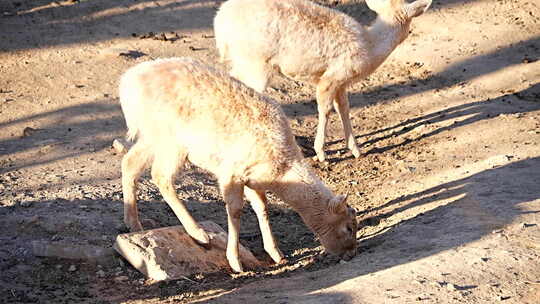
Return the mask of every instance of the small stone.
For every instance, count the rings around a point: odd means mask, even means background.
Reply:
[[[141,35],[139,35],[140,40],[141,39],[145,39],[152,38],[155,36],[155,33],[151,32],[147,32],[149,33],[145,33]]]
[[[439,288],[443,287],[443,284],[441,282],[435,281],[434,282],[430,282],[430,286],[431,285],[435,287]]]
[[[105,272],[102,270],[98,270],[96,273],[97,276],[101,278],[105,277]]]
[[[23,130],[23,132],[22,136],[24,137],[29,136],[36,132],[38,130],[31,127],[26,127]]]
[[[71,265],[68,269],[68,271],[73,272],[77,270],[77,267],[75,265]]]
[[[125,140],[118,138],[113,141],[112,146],[115,150],[117,153],[124,154],[129,150],[129,145]]]
[[[166,41],[168,40],[166,34],[164,33],[159,33],[155,35],[153,36],[155,37],[151,37],[155,40]]]
[[[129,280],[129,277],[125,276],[119,276],[115,278],[114,279],[114,280],[120,282]]]
[[[21,207],[29,207],[31,206],[31,202],[27,201],[22,202],[20,203]]]
[[[447,283],[446,286],[447,290],[452,291],[453,291],[457,290],[455,285],[451,283]]]
[[[180,39],[180,37],[177,33],[173,32],[168,32],[170,33],[162,33],[163,36],[165,41],[169,41],[173,42],[179,39]]]

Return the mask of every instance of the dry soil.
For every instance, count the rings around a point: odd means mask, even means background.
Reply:
[[[272,198],[271,217],[274,233],[289,263],[240,274],[226,273],[197,274],[178,281],[157,283],[145,278],[116,255],[97,260],[36,257],[31,244],[35,241],[76,247],[92,245],[110,249],[117,234],[127,231],[122,223],[122,196],[120,182],[120,155],[111,148],[111,140],[125,135],[125,126],[117,97],[118,78],[130,65],[160,57],[191,56],[220,67],[214,43],[212,20],[221,1],[76,0],[66,1],[34,0],[1,0],[0,11],[0,303],[184,303],[196,301],[226,303],[540,303],[540,3],[536,0],[435,0],[429,11],[414,21],[410,35],[374,74],[350,88],[352,121],[363,155],[355,160],[345,148],[339,119],[332,115],[327,149],[330,159],[327,163],[310,162],[315,170],[336,193],[349,193],[349,203],[359,211],[358,256],[346,263],[324,255],[313,235],[287,206]],[[275,75],[268,93],[282,104],[307,158],[314,155],[312,148],[317,120],[313,87]],[[178,193],[198,220],[212,220],[226,228],[226,214],[213,177],[197,168],[188,168],[177,184]],[[141,183],[139,207],[146,229],[180,224],[146,174]],[[254,213],[246,207],[242,224],[242,242],[262,259],[266,259]],[[366,25],[375,18],[363,1],[321,1],[347,13]]]

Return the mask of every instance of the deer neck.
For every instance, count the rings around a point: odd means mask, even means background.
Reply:
[[[408,35],[410,23],[410,19],[405,18],[402,13],[391,16],[385,16],[379,15],[375,21],[367,30],[368,37],[371,49],[371,53],[374,57],[373,63],[378,67]]]
[[[326,229],[325,218],[328,212],[328,203],[333,196],[331,192],[316,175],[311,172],[302,164],[295,165],[278,180],[274,184],[270,190],[284,202],[298,212],[305,224],[317,235],[324,234]]]

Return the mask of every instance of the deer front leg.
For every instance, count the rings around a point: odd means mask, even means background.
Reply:
[[[228,237],[226,254],[230,267],[236,272],[243,272],[243,268],[239,256],[239,239],[240,219],[244,202],[243,197],[243,191],[244,187],[243,183],[235,181],[233,177],[224,179],[220,179],[221,190],[226,206],[228,218]]]
[[[256,214],[259,222],[259,226],[261,231],[265,251],[268,253],[275,263],[280,263],[285,259],[283,254],[277,245],[272,233],[267,210],[267,199],[265,195],[264,191],[256,191],[246,187],[244,189],[244,193],[246,197],[250,202],[252,207]]]
[[[335,91],[332,85],[328,81],[321,80],[317,86],[317,94],[316,94],[318,110],[318,122],[317,131],[314,144],[314,148],[318,159],[321,163],[325,160],[326,156],[324,150],[324,146],[329,115],[331,110],[333,100],[335,95]]]
[[[337,91],[336,97],[334,101],[334,107],[339,116],[343,126],[344,132],[344,137],[348,147],[351,151],[354,157],[357,158],[360,156],[360,150],[359,150],[353,133],[352,132],[352,128],[350,120],[350,107],[345,85]]]

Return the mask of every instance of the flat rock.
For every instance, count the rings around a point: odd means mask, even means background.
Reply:
[[[190,237],[182,226],[174,226],[118,235],[114,247],[119,253],[137,269],[150,278],[158,281],[178,279],[196,273],[204,273],[230,269],[226,256],[227,233],[218,225],[210,221],[198,223],[207,231],[211,239],[209,246],[201,246]],[[256,259],[248,249],[240,245],[240,258],[244,268],[254,269],[262,266],[260,261]]]

